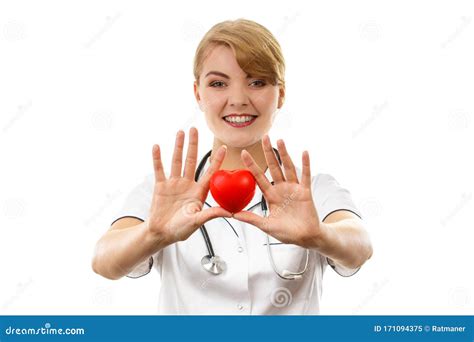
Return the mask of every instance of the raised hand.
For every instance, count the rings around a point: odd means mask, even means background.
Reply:
[[[148,229],[166,240],[168,244],[185,240],[204,223],[216,217],[232,217],[231,213],[222,208],[218,207],[203,209],[203,205],[208,193],[211,176],[220,168],[226,153],[226,146],[221,146],[213,155],[211,165],[206,172],[197,182],[194,180],[197,161],[198,141],[198,131],[194,127],[189,130],[189,142],[183,176],[182,173],[182,158],[185,134],[182,130],[177,133],[170,176],[167,180],[165,176],[161,159],[160,145],[153,145],[153,159],[155,179],[154,192],[148,222]]]
[[[309,156],[307,151],[303,152],[302,159],[302,171],[301,182],[298,180],[295,167],[288,153],[283,140],[278,140],[277,145],[284,168],[284,174],[277,160],[268,135],[265,135],[262,140],[262,144],[267,164],[274,182],[273,186],[247,150],[242,151],[241,157],[243,162],[253,174],[266,200],[270,215],[266,218],[250,212],[244,211],[232,215],[236,219],[254,225],[275,238],[285,243],[295,244],[305,247],[311,245],[310,241],[322,233],[318,216],[312,196],[311,187],[311,176]]]

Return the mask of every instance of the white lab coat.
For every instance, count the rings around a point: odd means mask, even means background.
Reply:
[[[153,267],[161,276],[161,286],[157,313],[171,315],[175,314],[248,315],[277,314],[319,314],[323,275],[328,263],[341,275],[348,276],[358,272],[333,266],[331,261],[313,249],[310,252],[308,269],[300,280],[284,280],[277,276],[271,266],[268,256],[266,234],[256,227],[233,219],[228,219],[233,226],[239,237],[235,235],[230,226],[220,217],[207,222],[206,227],[216,255],[220,256],[227,263],[227,269],[223,274],[214,275],[201,268],[201,258],[208,253],[203,237],[199,229],[186,240],[168,246],[134,269],[128,276],[135,278],[148,274]],[[333,177],[327,174],[318,174],[312,177],[312,192],[317,211],[321,220],[331,213],[338,210],[349,210],[361,216],[352,199],[349,191],[339,185]],[[154,185],[154,175],[150,174],[129,195],[113,221],[125,216],[130,216],[145,220],[149,214]],[[295,272],[302,271],[306,258],[306,250],[296,245],[284,244],[270,236],[272,252],[276,267],[280,272],[285,269]],[[257,185],[254,197],[245,209],[250,208],[261,201],[261,192]],[[218,206],[209,191],[206,202],[213,206]],[[263,215],[259,204],[252,211],[257,214]],[[265,174],[268,179],[273,180],[268,169]],[[205,172],[210,164],[208,160],[201,174]],[[298,179],[301,179],[301,170],[297,168]]]

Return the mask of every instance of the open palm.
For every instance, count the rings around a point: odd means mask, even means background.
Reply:
[[[274,185],[270,182],[248,152],[242,150],[242,160],[254,176],[267,202],[269,213],[267,218],[245,211],[234,214],[234,218],[254,225],[275,238],[285,243],[297,244],[304,247],[309,244],[309,239],[316,237],[320,232],[319,218],[313,201],[311,189],[311,177],[309,156],[306,150],[303,154],[302,161],[303,165],[301,181],[298,180],[295,167],[282,140],[278,140],[278,148],[285,171],[285,176],[273,151],[269,137],[265,136],[262,140],[263,147],[267,164],[273,179]]]
[[[231,213],[222,208],[218,207],[203,209],[203,205],[208,193],[211,176],[220,168],[226,153],[226,149],[223,145],[216,151],[215,155],[211,161],[211,165],[196,183],[194,179],[197,160],[198,140],[198,130],[191,127],[188,150],[183,175],[181,175],[184,138],[184,132],[180,131],[177,133],[170,176],[167,180],[165,176],[162,165],[160,148],[157,144],[153,148],[153,158],[155,178],[155,185],[149,219],[149,228],[152,232],[164,237],[170,243],[185,240],[204,223],[216,217],[231,217]]]

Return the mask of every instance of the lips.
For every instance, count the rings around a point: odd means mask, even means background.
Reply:
[[[233,116],[255,116],[254,114],[248,113],[232,113],[228,114],[222,117]]]

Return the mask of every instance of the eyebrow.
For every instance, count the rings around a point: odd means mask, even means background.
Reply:
[[[205,76],[205,78],[209,76],[209,75],[213,75],[220,76],[227,79],[229,79],[231,78],[227,75],[221,72],[217,71],[212,71],[208,72]],[[251,78],[251,75],[249,74],[248,73],[246,79]]]

